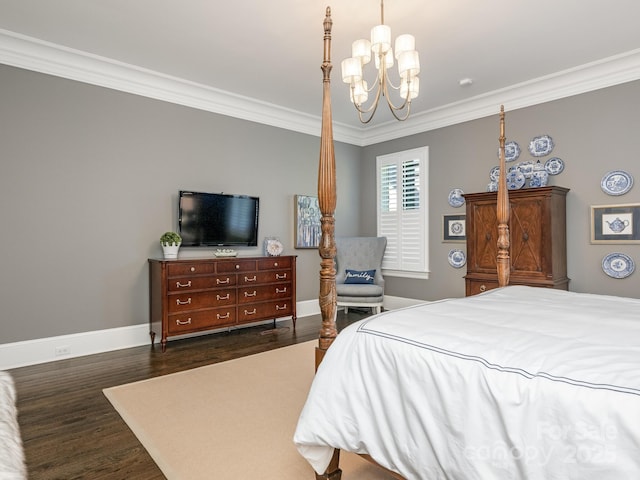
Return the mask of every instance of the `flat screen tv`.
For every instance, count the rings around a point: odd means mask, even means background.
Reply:
[[[179,191],[179,232],[182,238],[182,246],[257,246],[259,210],[259,198],[252,196],[185,191]]]

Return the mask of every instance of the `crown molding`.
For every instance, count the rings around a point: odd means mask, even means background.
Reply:
[[[0,63],[198,109],[316,136],[321,133],[321,118],[315,116],[132,65],[44,41],[6,30],[0,29]],[[629,52],[532,80],[414,115],[405,122],[389,122],[368,128],[358,128],[333,122],[334,140],[359,146],[365,146],[496,114],[501,104],[509,111],[640,79],[640,48]]]
[[[534,79],[485,94],[416,114],[404,122],[388,122],[370,128],[364,131],[362,141],[363,146],[370,145],[460,123],[498,114],[500,105],[504,105],[506,111],[511,111],[592,91],[640,79],[640,49],[631,51],[577,67]]]

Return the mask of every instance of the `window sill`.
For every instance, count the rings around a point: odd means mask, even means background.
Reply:
[[[383,269],[382,272],[383,276],[408,278],[415,279],[429,279],[429,272],[402,271],[400,270],[391,270]]]

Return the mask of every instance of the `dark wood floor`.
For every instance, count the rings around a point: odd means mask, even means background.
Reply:
[[[68,480],[77,479],[164,479],[165,477],[102,393],[105,388],[181,371],[302,342],[316,339],[321,325],[320,316],[299,318],[295,332],[290,321],[278,322],[274,333],[272,324],[247,328],[170,342],[164,355],[159,347],[145,346],[9,370],[17,385],[19,421],[29,475],[31,480],[50,479]],[[363,318],[369,314],[351,310],[348,315],[340,312],[337,319],[338,329]]]

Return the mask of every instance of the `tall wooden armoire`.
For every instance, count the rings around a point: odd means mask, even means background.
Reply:
[[[568,284],[566,254],[566,196],[569,189],[556,186],[550,186],[509,191],[510,215],[509,226],[511,267],[509,284],[552,288],[568,290]],[[465,279],[467,296],[498,287],[496,265],[498,228],[496,210],[497,192],[483,192],[464,195],[466,204],[467,272]]]

